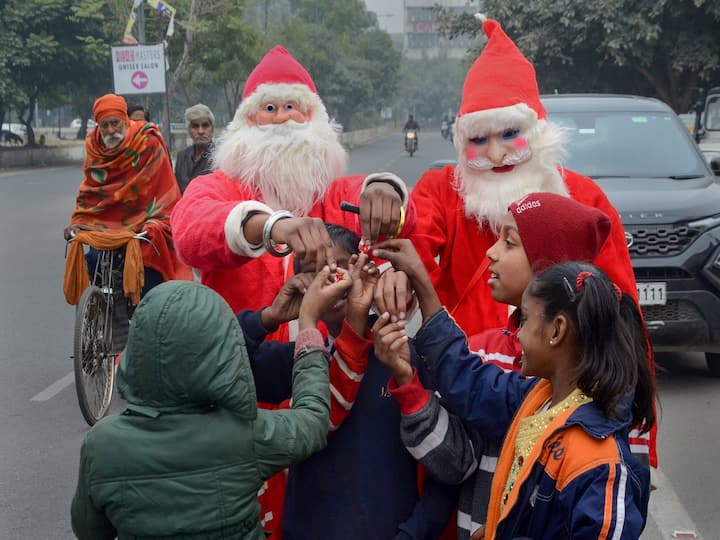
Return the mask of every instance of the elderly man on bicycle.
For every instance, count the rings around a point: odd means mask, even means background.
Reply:
[[[91,268],[99,250],[117,249],[127,246],[124,254],[123,289],[132,304],[137,304],[142,293],[163,281],[174,279],[192,279],[190,269],[177,258],[171,239],[169,216],[180,196],[167,149],[158,129],[153,123],[130,122],[127,113],[127,105],[123,97],[110,93],[97,99],[92,108],[97,127],[88,134],[85,143],[86,156],[83,168],[84,177],[80,185],[70,226],[65,229],[65,238],[75,237],[67,257],[64,290],[68,303],[76,305],[88,282],[88,273],[85,269],[82,245],[87,243],[91,248],[87,258]],[[142,232],[149,242],[139,242],[137,234]]]

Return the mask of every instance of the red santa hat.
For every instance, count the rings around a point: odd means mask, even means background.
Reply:
[[[246,99],[250,96],[263,84],[298,84],[306,86],[312,93],[317,94],[316,88],[310,75],[304,67],[282,46],[277,45],[265,55],[258,65],[253,69],[246,82],[241,99]]]
[[[247,115],[256,112],[265,101],[282,99],[297,101],[304,110],[312,110],[313,115],[319,110],[325,114],[325,109],[319,97],[314,83],[308,71],[282,46],[277,45],[266,54],[253,70],[246,81],[242,96],[242,101],[237,111],[233,122],[243,122]]]
[[[568,197],[551,193],[544,192],[530,194],[510,205],[509,210],[514,217],[523,246],[533,271],[537,273],[555,264],[574,261],[593,262],[610,234],[611,222],[607,215],[596,208],[582,204]]]
[[[463,127],[461,134],[470,137],[477,135],[476,130],[487,133],[514,127],[525,128],[534,126],[538,120],[546,119],[546,111],[540,100],[535,71],[532,65],[503,30],[497,21],[488,19],[481,15],[476,15],[483,23],[483,30],[489,41],[469,70],[464,85],[461,105],[458,114],[458,125]]]

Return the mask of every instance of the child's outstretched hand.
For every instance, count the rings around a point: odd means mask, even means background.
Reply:
[[[405,321],[391,322],[389,313],[385,312],[379,317],[372,328],[375,355],[391,372],[398,386],[402,385],[411,380],[413,376],[413,371],[410,362],[411,358],[409,344],[409,339],[405,331]]]
[[[404,272],[414,283],[418,280],[428,276],[423,263],[412,243],[409,239],[389,239],[373,245],[372,254],[376,257],[388,260],[392,263],[394,268]]]
[[[378,313],[388,313],[392,322],[405,319],[407,311],[413,301],[412,291],[408,277],[404,272],[391,269],[387,269],[380,277],[374,291],[374,298],[376,309]]]
[[[389,277],[386,283],[384,274],[376,290],[376,304],[380,295],[379,291],[382,291],[382,297],[387,303],[386,307],[393,320],[401,319],[405,316],[400,310],[408,299],[401,280],[403,272],[410,281],[418,299],[424,321],[441,308],[442,304],[433,286],[432,281],[411,241],[407,239],[393,239],[383,241],[373,246],[373,256],[389,260],[394,266],[397,275]],[[395,303],[391,303],[394,297]]]
[[[307,328],[316,328],[317,323],[325,312],[346,293],[352,285],[352,281],[347,270],[339,268],[333,271],[326,265],[315,277],[308,287],[303,298],[299,311],[299,326],[301,330]]]
[[[271,329],[276,327],[283,323],[291,321],[298,318],[301,304],[306,291],[313,279],[312,274],[308,273],[297,274],[286,281],[271,305],[263,310],[261,314],[262,325],[267,329]]]
[[[365,331],[367,321],[368,313],[373,301],[373,296],[376,284],[379,278],[379,270],[365,252],[358,255],[352,255],[349,261],[349,273],[352,280],[352,286],[348,294],[348,305],[346,319],[353,327],[358,334],[363,335]]]

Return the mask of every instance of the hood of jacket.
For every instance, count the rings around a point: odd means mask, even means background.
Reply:
[[[128,404],[126,408],[135,413],[155,417],[165,414],[205,413],[215,407],[226,408],[241,418],[252,420],[257,414],[255,389],[243,335],[238,322],[230,307],[221,296],[207,287],[190,281],[170,281],[153,288],[139,304],[132,317],[127,344],[118,369],[118,389]]]

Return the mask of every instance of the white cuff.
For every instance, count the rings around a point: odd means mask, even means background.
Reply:
[[[376,182],[381,180],[396,187],[402,192],[401,199],[401,205],[406,206],[409,199],[409,194],[406,186],[403,180],[396,175],[388,172],[382,172],[380,173],[374,173],[369,175],[364,179],[361,192],[364,191],[371,182],[376,181]]]
[[[250,244],[245,237],[242,225],[243,221],[250,212],[260,212],[270,215],[273,211],[270,207],[258,201],[250,200],[241,202],[234,207],[229,213],[225,221],[224,227],[225,235],[228,246],[232,252],[238,255],[255,258],[260,256],[266,252],[265,248],[262,242],[258,244]]]

